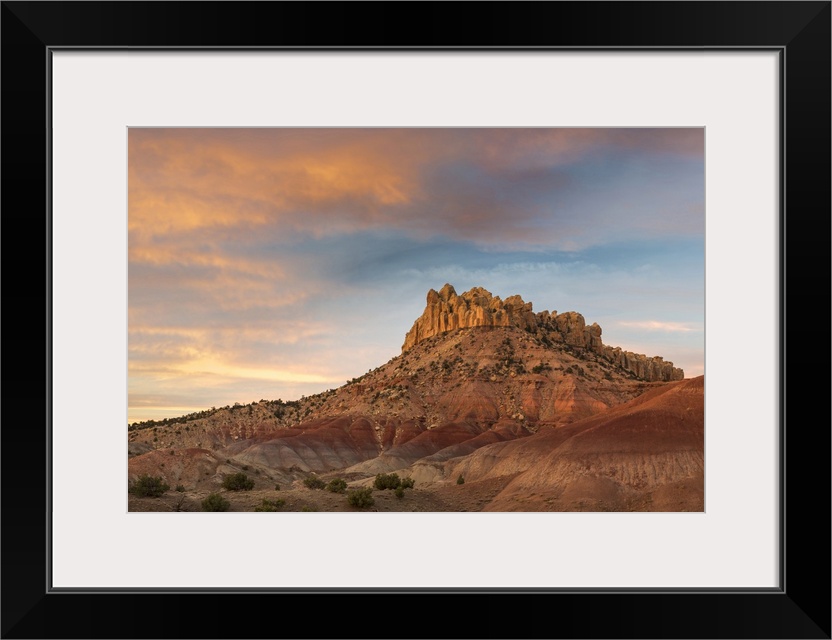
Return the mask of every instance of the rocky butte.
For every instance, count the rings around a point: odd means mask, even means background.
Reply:
[[[459,329],[478,327],[518,327],[536,336],[547,345],[561,343],[592,352],[643,380],[653,382],[666,382],[684,379],[684,371],[658,356],[651,357],[604,345],[601,338],[602,328],[596,323],[587,326],[584,317],[579,313],[572,311],[561,313],[546,311],[535,313],[531,302],[526,302],[517,294],[503,300],[481,287],[475,287],[459,295],[451,284],[445,284],[438,292],[432,289],[427,293],[426,308],[407,334],[402,349],[403,353],[419,343],[434,336]]]
[[[503,300],[478,287],[459,295],[447,284],[439,291],[429,291],[425,311],[408,332],[402,354],[337,388],[291,401],[269,400],[208,410],[178,418],[130,424],[128,436],[129,511],[208,511],[207,496],[216,492],[232,511],[495,511],[704,511],[704,376],[688,379],[669,362],[604,346],[598,324],[587,326],[580,313],[535,312],[519,295]],[[375,485],[381,474],[394,473],[415,483],[407,492],[394,493]],[[159,496],[141,494],[144,475],[169,487]],[[350,491],[371,492],[372,504],[350,503]],[[238,492],[225,484],[241,474],[252,487]]]

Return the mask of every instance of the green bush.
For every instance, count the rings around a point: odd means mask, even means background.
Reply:
[[[235,491],[250,490],[254,488],[255,484],[253,480],[248,477],[245,473],[240,472],[233,474],[224,477],[222,485],[226,490]]]
[[[459,486],[460,485],[464,484],[465,481],[463,476],[464,475],[460,474],[456,482]]]
[[[285,504],[285,500],[279,499],[273,501],[264,498],[261,505],[255,507],[254,510],[256,512],[275,512],[280,510]]]
[[[347,482],[340,478],[335,478],[329,482],[326,488],[328,491],[336,493],[345,493],[347,486]]]
[[[177,492],[181,492],[179,493],[185,492],[185,488],[184,485],[180,484],[178,484],[175,489]]]
[[[401,480],[397,473],[393,473],[391,474],[377,474],[374,481],[374,487],[379,490],[394,489],[401,485]]]
[[[354,507],[361,508],[366,508],[372,506],[374,503],[374,499],[372,496],[372,488],[363,488],[361,489],[352,490],[347,493],[348,504]]]
[[[404,478],[401,482],[401,487],[404,489],[411,489],[415,486],[415,481],[411,478]]]
[[[404,486],[400,486],[395,489],[395,496],[401,500],[404,496]]]
[[[275,490],[278,491],[279,491],[281,487],[280,488],[280,484],[275,484]]]
[[[230,503],[224,497],[217,493],[212,493],[203,500],[201,504],[203,511],[208,512],[221,512],[228,511],[230,507]]]
[[[144,473],[135,481],[129,489],[130,493],[139,497],[159,497],[171,488],[165,483],[163,478],[158,476],[150,476]]]
[[[310,476],[304,479],[304,484],[307,488],[314,489],[323,489],[326,487],[326,483],[321,479],[316,476]]]

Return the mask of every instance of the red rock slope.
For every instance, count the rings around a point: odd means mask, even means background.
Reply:
[[[525,439],[483,447],[470,455],[447,462],[444,474],[451,479],[463,474],[467,482],[503,477],[511,479],[486,509],[494,511],[567,510],[704,510],[704,376],[676,382],[648,392],[632,401],[564,427],[544,429]]]

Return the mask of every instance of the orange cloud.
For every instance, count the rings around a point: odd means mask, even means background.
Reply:
[[[374,207],[402,204],[410,201],[415,185],[413,181],[415,157],[403,146],[397,154],[356,138],[349,145],[342,142],[334,129],[330,144],[309,149],[298,146],[297,141],[284,147],[283,130],[260,130],[259,135],[274,144],[264,149],[261,141],[228,139],[223,130],[175,130],[131,129],[129,144],[129,229],[138,233],[166,233],[200,228],[263,224],[279,222],[295,224],[306,220],[284,215],[300,208],[349,201],[361,202],[363,212],[358,218],[372,218]]]
[[[426,201],[424,178],[435,167],[461,160],[489,171],[546,169],[573,163],[585,155],[602,150],[646,151],[703,156],[704,135],[701,129],[450,129],[131,129],[129,133],[129,228],[139,243],[156,234],[200,229],[279,224],[290,232],[302,229],[315,233],[388,225],[406,229],[422,229],[419,219],[402,215],[400,207]],[[432,203],[419,215],[436,226],[445,219]],[[472,201],[477,207],[471,216],[487,216],[495,200],[491,196],[484,202]],[[461,216],[449,220],[457,231],[476,234],[476,225],[467,224]],[[522,219],[526,214],[521,210],[511,210],[512,217]],[[506,212],[499,208],[493,213],[505,222]]]

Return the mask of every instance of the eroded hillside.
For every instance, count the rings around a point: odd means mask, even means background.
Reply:
[[[194,502],[201,495],[219,489],[228,474],[245,473],[255,480],[255,491],[301,492],[295,504],[309,507],[308,478],[344,478],[352,488],[372,486],[376,474],[393,472],[416,481],[407,510],[419,504],[426,510],[458,510],[453,498],[477,493],[478,498],[460,503],[467,510],[559,510],[652,508],[664,503],[687,509],[698,505],[696,496],[675,502],[647,501],[646,497],[676,484],[701,488],[703,461],[703,384],[695,381],[668,382],[682,373],[660,358],[630,354],[602,345],[598,325],[586,326],[580,314],[536,314],[517,296],[501,301],[481,288],[458,296],[448,284],[439,292],[429,292],[426,310],[408,334],[403,354],[336,389],[291,402],[262,400],[249,405],[220,408],[161,423],[135,425],[128,431],[129,475],[133,482],[142,474],[160,476]],[[133,499],[131,508],[147,508],[150,502]],[[688,398],[687,404],[669,402],[676,397]]]

